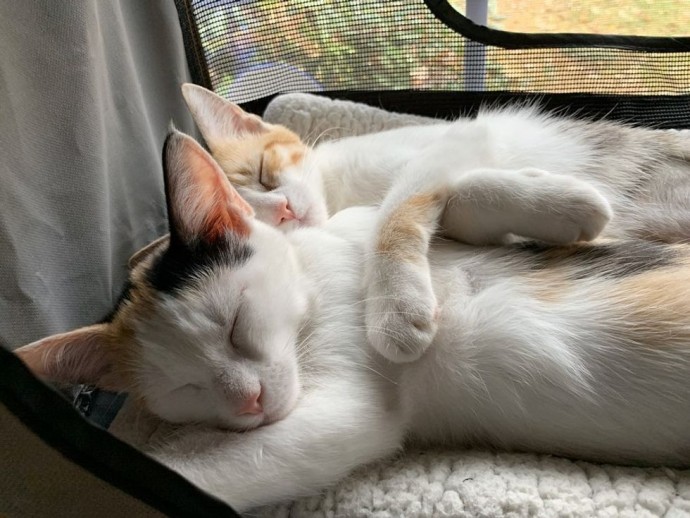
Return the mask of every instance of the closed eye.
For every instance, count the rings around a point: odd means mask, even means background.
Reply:
[[[229,339],[230,345],[231,347],[236,349],[237,348],[236,343],[235,330],[236,330],[239,314],[239,307],[236,312],[236,314],[231,327]]]
[[[232,326],[229,339],[230,345],[236,353],[245,358],[252,358],[256,356],[250,339],[246,334],[246,329],[242,329],[237,324],[243,320],[240,318],[242,306],[239,306],[236,313]]]
[[[188,383],[174,389],[170,391],[171,394],[190,393],[202,391],[206,390],[206,387],[198,384],[192,383]]]
[[[259,182],[262,186],[268,190],[270,190],[270,189],[266,181],[264,170],[264,153],[262,153],[260,158],[259,169]]]
[[[259,171],[259,182],[268,192],[276,188],[275,184],[270,177],[269,172],[264,170],[264,161],[265,153],[263,153],[260,158]]]

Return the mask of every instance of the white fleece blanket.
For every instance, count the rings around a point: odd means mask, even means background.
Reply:
[[[401,456],[361,468],[334,487],[324,491],[318,496],[258,511],[258,515],[268,517],[416,517],[439,516],[462,517],[666,517],[671,518],[690,517],[690,470],[648,469],[593,464],[540,455],[441,450],[422,451],[412,450]],[[413,123],[429,123],[431,119],[391,113],[363,105],[304,94],[286,94],[273,100],[264,114],[267,121],[285,125],[309,140],[357,135]],[[151,443],[165,440],[165,426],[153,426],[139,414],[125,408],[111,428],[115,434],[145,450]]]

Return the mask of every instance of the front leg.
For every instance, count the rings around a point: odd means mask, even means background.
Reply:
[[[396,363],[411,362],[420,357],[433,341],[437,328],[438,307],[432,284],[427,254],[430,240],[436,230],[439,219],[447,200],[447,191],[439,186],[405,197],[403,188],[399,193],[394,192],[386,201],[380,210],[380,219],[366,271],[367,294],[365,322],[369,343],[384,357]]]
[[[422,164],[412,163],[398,185],[391,191],[381,207],[375,241],[367,267],[366,327],[368,340],[379,353],[393,362],[411,362],[420,357],[433,341],[437,328],[438,306],[432,286],[427,255],[430,240],[440,223],[444,235],[460,242],[477,245],[506,243],[514,234],[555,244],[567,244],[582,240],[592,240],[601,232],[612,216],[611,208],[605,198],[591,185],[568,175],[552,174],[534,169],[511,170],[477,169],[461,172],[441,168],[424,177],[422,165],[431,161],[424,157]]]
[[[506,244],[516,235],[558,245],[564,245],[579,241],[590,241],[598,236],[612,217],[612,211],[609,203],[591,184],[568,175],[555,174],[532,168],[515,170],[479,169],[464,173],[455,181],[452,196],[442,217],[441,225],[444,236],[473,245]]]
[[[273,504],[313,494],[345,477],[356,467],[388,456],[401,447],[403,434],[402,418],[395,412],[387,409],[384,396],[370,379],[354,379],[342,371],[339,378],[323,380],[321,387],[303,395],[297,407],[282,421],[243,433],[191,426],[181,428],[175,435],[146,453],[184,476],[202,489],[224,501],[241,513],[255,507]]]

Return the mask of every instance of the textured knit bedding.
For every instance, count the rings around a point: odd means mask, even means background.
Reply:
[[[257,515],[269,517],[396,517],[435,516],[472,517],[521,517],[525,516],[554,517],[690,517],[690,470],[652,469],[599,465],[540,455],[496,453],[482,451],[434,450],[425,451],[411,450],[398,457],[363,467],[335,486],[317,496],[257,511]],[[309,141],[363,134],[413,123],[429,123],[432,119],[392,113],[363,105],[304,94],[288,94],[275,98],[264,113],[267,121],[285,125]],[[134,408],[126,406],[110,428],[117,435],[145,451],[162,441],[171,430],[165,425],[144,417]]]

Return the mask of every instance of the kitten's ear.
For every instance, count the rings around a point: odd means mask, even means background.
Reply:
[[[225,142],[230,138],[250,134],[257,134],[269,131],[270,125],[262,121],[258,116],[246,113],[237,105],[198,85],[187,83],[182,85],[182,93],[188,107],[208,146],[214,153]]]
[[[218,164],[194,139],[178,131],[173,131],[168,135],[164,147],[163,158],[166,196],[171,244],[179,242],[189,246],[201,242],[211,244],[231,233],[237,236],[246,237],[250,231],[247,218],[253,216],[253,209],[237,192],[232,186]]]
[[[162,236],[151,242],[133,254],[128,261],[128,268],[131,270],[150,255],[169,243],[170,236],[167,234]]]
[[[114,345],[108,331],[108,324],[98,324],[50,336],[17,349],[13,352],[38,376],[54,382],[77,384],[81,383],[96,385],[102,388],[116,391],[125,390],[125,382],[113,371],[114,359]]]

